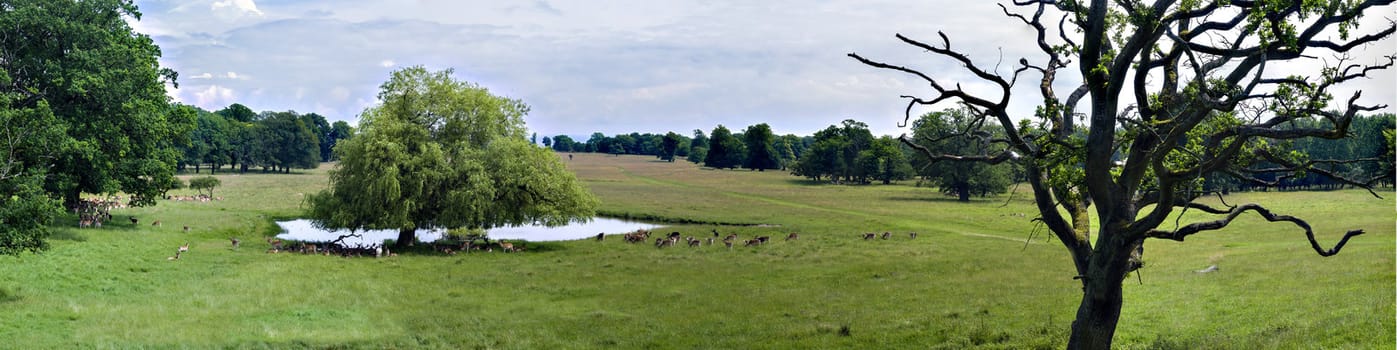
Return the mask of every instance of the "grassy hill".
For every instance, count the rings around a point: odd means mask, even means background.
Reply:
[[[445,254],[422,252],[381,259],[269,254],[264,238],[275,231],[272,219],[298,216],[303,195],[326,186],[325,168],[298,174],[220,174],[222,202],[161,202],[155,207],[118,210],[114,222],[101,229],[79,229],[72,218],[60,223],[49,252],[0,259],[0,339],[23,348],[943,348],[1061,348],[1081,293],[1064,248],[1034,228],[1030,198],[1024,192],[965,203],[910,184],[883,186],[818,185],[781,172],[711,170],[644,157],[577,154],[568,164],[601,199],[608,215],[670,219],[676,222],[762,224],[766,226],[677,225],[656,230],[708,238],[714,229],[744,237],[771,235],[774,242],[758,247],[656,248],[649,244],[627,244],[618,239],[529,244],[536,249],[523,253]],[[1388,348],[1394,341],[1395,249],[1392,196],[1378,201],[1363,191],[1233,194],[1226,201],[1267,203],[1275,212],[1307,218],[1329,246],[1347,229],[1367,229],[1336,257],[1317,257],[1297,228],[1248,216],[1224,230],[1199,234],[1186,242],[1148,241],[1143,274],[1126,282],[1125,304],[1116,342],[1119,348]],[[893,239],[864,241],[863,232],[894,232]],[[166,260],[186,241],[192,247],[179,261]],[[1216,263],[1218,272],[1203,274],[1193,272]],[[800,232],[798,241],[781,241],[788,232]],[[229,245],[230,236],[244,241],[238,250]]]

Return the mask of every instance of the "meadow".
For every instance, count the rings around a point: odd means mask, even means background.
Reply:
[[[222,202],[160,202],[157,206],[114,211],[117,220],[101,229],[79,229],[71,217],[56,223],[48,252],[0,258],[0,348],[466,348],[495,349],[684,348],[760,349],[807,348],[1061,348],[1081,294],[1064,247],[1036,230],[1027,190],[965,203],[908,182],[884,186],[819,185],[778,171],[711,170],[683,162],[661,162],[650,157],[577,154],[567,163],[600,199],[606,216],[659,219],[682,223],[656,230],[707,238],[713,230],[742,236],[771,235],[774,241],[758,247],[655,248],[652,244],[625,244],[618,238],[530,244],[530,252],[445,255],[425,249],[383,259],[268,254],[265,238],[276,233],[275,219],[298,217],[303,196],[325,187],[328,167],[291,174],[220,174]],[[1377,200],[1364,191],[1234,193],[1227,203],[1264,202],[1275,212],[1309,219],[1326,247],[1349,229],[1367,229],[1335,257],[1319,258],[1296,227],[1248,216],[1224,230],[1195,235],[1185,242],[1148,241],[1143,272],[1126,280],[1124,309],[1115,344],[1123,349],[1390,348],[1394,342],[1394,299],[1397,295],[1392,189]],[[863,241],[862,232],[894,232],[892,239]],[[191,250],[176,261],[166,260],[185,242]],[[800,232],[797,241],[782,241],[788,232]],[[1182,222],[1208,216],[1190,211]],[[242,247],[231,248],[229,237],[242,239]],[[142,220],[137,226],[124,221],[129,215]],[[1214,273],[1194,272],[1216,264]]]

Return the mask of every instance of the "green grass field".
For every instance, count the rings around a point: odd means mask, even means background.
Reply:
[[[775,241],[761,247],[724,249],[720,246],[657,249],[650,244],[628,245],[616,239],[531,244],[531,252],[446,255],[421,252],[383,259],[267,254],[264,238],[277,230],[270,220],[298,216],[303,195],[326,186],[325,168],[298,174],[219,175],[224,202],[160,202],[159,206],[115,211],[116,220],[102,229],[77,229],[72,217],[59,222],[50,251],[0,260],[0,348],[512,348],[535,349],[632,348],[1008,348],[1061,348],[1081,293],[1064,248],[1040,234],[1029,242],[1032,206],[1024,192],[965,203],[910,184],[886,186],[819,186],[781,172],[721,171],[639,157],[578,154],[568,164],[603,201],[603,212],[612,216],[667,218],[675,221],[781,225],[776,227],[687,224],[656,230],[705,237],[714,229],[743,236],[770,235]],[[1262,202],[1278,213],[1297,215],[1311,221],[1327,247],[1348,229],[1367,229],[1334,258],[1316,256],[1298,228],[1249,216],[1224,230],[1198,234],[1186,242],[1148,241],[1141,279],[1129,279],[1116,344],[1125,349],[1392,348],[1394,340],[1396,250],[1391,189],[1381,201],[1362,191],[1233,194],[1228,203]],[[862,232],[897,232],[891,240],[862,241]],[[186,241],[192,248],[179,261],[166,260]],[[1220,271],[1203,275],[1192,271],[1214,264]],[[801,233],[797,241],[780,241],[789,231]],[[243,247],[231,249],[228,237],[241,238]],[[141,225],[130,225],[126,216],[140,217]]]

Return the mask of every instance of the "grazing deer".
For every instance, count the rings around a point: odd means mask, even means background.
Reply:
[[[235,249],[239,247],[240,243],[240,241],[239,239],[230,237],[231,246]]]
[[[758,236],[760,237],[756,237],[756,239],[760,244],[764,244],[767,243],[770,238],[769,236]]]
[[[596,236],[596,241],[603,241],[605,233],[604,232],[602,233],[598,233]]]
[[[891,237],[891,233],[886,231],[881,235],[881,239],[886,240],[890,238]]]
[[[688,246],[691,247],[695,247],[699,246],[702,242],[701,240],[690,238],[692,239],[688,242]]]
[[[876,235],[875,233],[864,233],[863,238],[865,240],[871,240],[875,239]]]
[[[674,231],[668,235],[668,238],[676,240],[681,236],[680,232],[676,231]]]
[[[181,254],[179,253],[181,252],[177,252],[177,254],[173,256],[167,257],[167,260],[176,260],[180,259]]]
[[[909,233],[910,239],[914,239],[917,238],[917,233],[915,232],[911,232]]]
[[[736,239],[738,235],[734,234],[730,234],[724,238],[724,241],[732,241]]]
[[[282,242],[280,239],[268,238],[267,240],[270,245],[275,249],[280,251],[283,247],[282,246]]]
[[[713,237],[720,237],[720,233],[715,229],[712,229]]]
[[[154,220],[152,224],[152,226],[157,226],[155,227],[161,226],[161,221],[159,220]]]
[[[791,232],[785,239],[786,241],[795,240],[798,238],[798,233],[794,232]]]
[[[499,241],[498,243],[504,252],[514,252],[515,248],[513,244],[509,242],[505,241]]]
[[[755,246],[761,244],[761,241],[757,239],[753,239],[745,241],[744,247],[748,247]]]
[[[133,226],[134,226],[138,224],[138,220],[136,217],[132,216],[128,218]]]
[[[88,228],[92,226],[92,222],[94,222],[90,219],[84,218],[79,221],[79,227],[82,228]]]
[[[189,233],[190,227],[186,225],[184,226],[183,227],[183,232],[187,233],[188,231]]]
[[[707,244],[711,246],[712,244],[713,246],[715,242],[715,238],[711,237],[709,238],[707,238]]]
[[[727,249],[731,249],[733,246],[733,242],[730,240],[725,240],[724,243]]]
[[[180,253],[187,252],[189,249],[189,244],[187,241],[186,243],[178,247],[178,253]]]

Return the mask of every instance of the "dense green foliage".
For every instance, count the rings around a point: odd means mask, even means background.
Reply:
[[[451,70],[430,72],[419,66],[394,71],[377,96],[383,103],[363,111],[358,136],[340,143],[336,150],[342,161],[330,175],[330,188],[307,197],[310,216],[321,226],[330,228],[399,230],[398,247],[411,245],[417,229],[446,228],[487,228],[536,222],[554,226],[591,217],[597,200],[582,187],[551,151],[534,145],[525,138],[523,118],[529,107],[519,100],[492,95],[487,89],[451,78]]]
[[[928,158],[928,154],[920,151],[912,153],[912,162],[921,178],[935,182],[942,192],[957,196],[960,201],[968,201],[971,195],[983,196],[1005,192],[1011,183],[1010,163],[990,164],[975,161],[935,160]],[[992,127],[979,134],[962,134],[964,130],[971,130],[976,127],[970,124],[973,120],[966,109],[951,109],[926,114],[912,123],[914,139],[927,144],[924,151],[934,155],[950,154],[965,155],[984,155],[1004,151],[1003,144],[992,144],[990,140],[1004,137]]]
[[[6,141],[0,150],[0,219],[0,255],[39,250],[45,246],[46,224],[61,210],[59,199],[70,208],[78,205],[81,193],[111,194],[121,192],[129,194],[129,205],[149,205],[174,185],[174,165],[180,154],[172,147],[187,140],[184,136],[195,124],[191,108],[171,104],[165,93],[165,83],[175,84],[176,72],[159,67],[160,50],[148,36],[133,32],[125,18],[140,19],[136,6],[128,1],[59,1],[9,1],[0,6],[0,85],[0,138]]]
[[[743,132],[742,141],[746,150],[742,164],[743,168],[763,171],[767,169],[776,169],[780,167],[780,157],[782,153],[778,152],[774,144],[776,139],[769,126],[765,122],[747,127]]]
[[[314,169],[319,162],[335,160],[332,149],[339,141],[353,137],[354,129],[342,120],[331,124],[323,117],[315,113],[302,114],[292,111],[255,113],[248,107],[236,103],[214,113],[198,109],[198,125],[190,134],[191,143],[180,147],[184,154],[177,166],[182,170],[191,165],[197,174],[206,163],[213,172],[229,164],[242,173],[253,167],[276,171],[289,172],[291,168]]]
[[[204,176],[202,177],[197,177],[189,179],[188,188],[193,190],[197,193],[211,198],[215,197],[214,194],[214,189],[222,184],[220,180],[213,176]]]
[[[703,165],[709,167],[721,169],[723,168],[732,169],[742,165],[745,156],[744,152],[745,146],[740,138],[734,136],[729,129],[722,125],[718,125],[710,134],[708,144],[709,145],[704,158]]]

